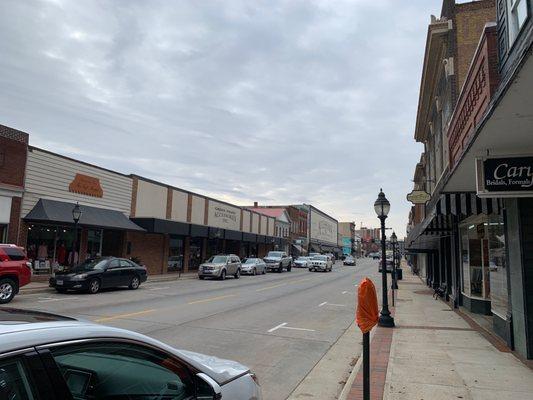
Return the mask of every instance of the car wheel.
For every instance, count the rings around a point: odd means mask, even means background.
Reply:
[[[226,278],[226,270],[222,270],[220,278],[221,280],[225,280]]]
[[[282,273],[283,272],[283,268],[282,264],[280,264],[277,271],[278,273]]]
[[[309,272],[313,272],[313,269],[311,268],[309,268]]]
[[[129,289],[136,290],[140,285],[140,280],[138,276],[134,276],[131,280],[129,287]]]
[[[287,272],[290,272],[292,268],[292,267],[290,264],[287,268]]]
[[[63,288],[56,288],[56,291],[59,293],[67,293],[67,290]]]
[[[266,269],[265,267],[262,271],[263,276],[265,273],[266,275]]]
[[[100,280],[96,278],[93,278],[89,283],[88,288],[88,292],[91,294],[95,294],[99,292],[100,288]]]
[[[200,281],[201,280],[204,280],[205,277],[203,276],[199,276]]]
[[[240,269],[237,269],[236,273],[234,274],[234,278],[237,279],[241,278],[240,277]]]
[[[17,283],[12,280],[7,278],[5,279],[0,280],[0,304],[4,304],[8,303],[14,298],[17,288]]]
[[[254,268],[252,274],[254,277],[257,273],[256,268]]]

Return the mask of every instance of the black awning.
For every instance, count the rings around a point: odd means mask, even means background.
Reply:
[[[229,240],[242,241],[243,239],[243,233],[239,231],[230,230],[226,230],[225,233],[225,239]]]
[[[209,227],[209,238],[212,239],[223,239],[224,237],[224,229],[221,228]]]
[[[192,224],[190,228],[190,233],[191,237],[202,237],[204,238],[208,237],[208,227],[199,225]]]
[[[243,241],[248,242],[256,243],[257,241],[257,236],[256,234],[248,233],[244,232],[246,233],[243,233]]]
[[[82,205],[80,205],[82,215],[79,221],[80,226],[133,231],[145,231],[140,227],[133,222],[120,211]],[[72,213],[75,204],[66,202],[44,199],[40,199],[34,207],[23,219],[28,222],[67,225],[74,225]]]
[[[185,236],[189,235],[190,229],[190,224],[175,221],[167,220],[156,218],[132,218],[132,221],[143,228],[147,231],[151,233],[156,233],[178,235]]]

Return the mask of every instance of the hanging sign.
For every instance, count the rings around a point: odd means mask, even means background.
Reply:
[[[75,193],[101,198],[103,197],[103,191],[102,187],[98,178],[82,174],[77,173],[73,181],[69,185],[69,191]]]
[[[407,195],[407,200],[414,204],[425,204],[429,201],[431,197],[430,194],[425,191],[421,190],[413,190],[412,192]]]
[[[514,157],[487,158],[476,159],[477,196],[481,197],[533,197],[533,156],[529,157]]]

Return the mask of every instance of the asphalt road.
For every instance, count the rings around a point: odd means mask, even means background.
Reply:
[[[150,336],[176,347],[236,360],[250,367],[258,375],[265,400],[286,399],[313,367],[353,322],[355,307],[356,284],[365,276],[370,276],[379,287],[377,260],[359,259],[356,267],[336,264],[332,273],[309,272],[305,269],[293,268],[291,272],[273,273],[252,277],[244,276],[237,280],[229,278],[225,281],[203,280],[185,280],[144,284],[136,291],[124,289],[106,291],[95,295],[73,293],[59,294],[54,292],[19,295],[9,306],[13,307],[37,309],[91,320],[100,323],[136,331]]]

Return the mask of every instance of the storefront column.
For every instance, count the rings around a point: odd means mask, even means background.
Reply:
[[[170,236],[167,234],[164,235],[163,246],[163,253],[161,269],[161,274],[167,274],[168,272],[168,262],[169,256]]]
[[[79,261],[81,262],[87,259],[87,249],[88,233],[88,229],[86,228],[80,228],[82,227],[78,228],[80,233],[79,235],[80,239],[78,246],[79,250]]]
[[[190,247],[190,237],[186,236],[184,240],[184,254],[183,261],[184,259],[183,266],[183,272],[188,272],[189,270]]]
[[[202,241],[201,258],[201,262],[203,262],[206,260],[207,248],[208,240],[207,238],[203,238]]]

